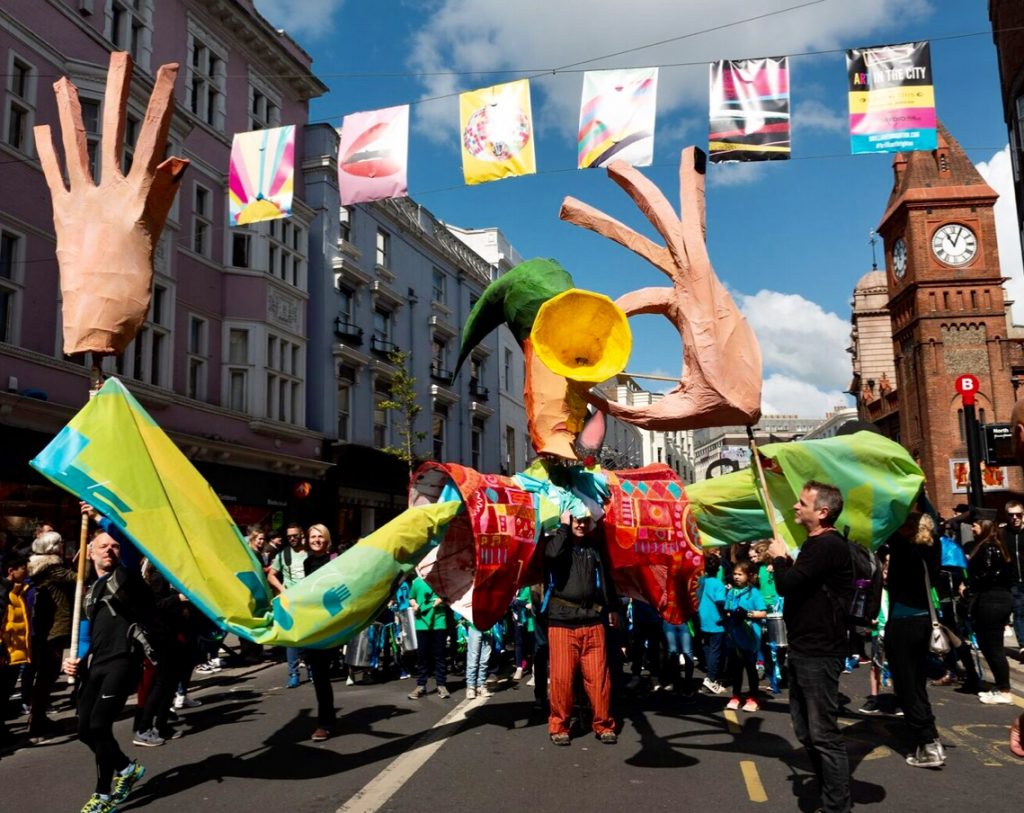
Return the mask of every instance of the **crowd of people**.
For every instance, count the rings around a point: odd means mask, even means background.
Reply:
[[[232,656],[244,664],[279,656],[287,662],[287,689],[311,683],[317,710],[311,740],[322,743],[338,732],[331,676],[343,676],[348,683],[410,679],[407,698],[418,701],[433,688],[442,700],[452,697],[449,676],[464,676],[466,699],[489,698],[500,674],[532,686],[536,707],[547,715],[550,742],[568,747],[583,725],[601,742],[614,746],[618,738],[614,710],[616,694],[660,692],[687,702],[700,692],[721,698],[725,709],[757,714],[765,697],[787,692],[794,733],[806,748],[818,779],[824,812],[842,813],[851,807],[847,750],[838,724],[840,674],[862,667],[870,670],[870,694],[856,711],[865,715],[888,713],[902,716],[915,749],[905,759],[911,767],[940,768],[946,760],[928,693],[941,687],[972,694],[990,706],[1013,703],[1003,629],[1011,622],[1024,661],[1024,504],[1007,502],[1003,525],[987,512],[959,510],[945,522],[926,510],[913,510],[900,530],[878,547],[871,561],[880,574],[878,603],[867,620],[849,608],[870,580],[860,580],[850,541],[834,527],[844,503],[838,489],[809,481],[793,510],[808,536],[795,559],[782,539],[765,539],[706,553],[696,615],[684,624],[664,623],[653,606],[617,595],[603,552],[603,539],[592,518],[564,515],[557,530],[542,541],[544,581],[521,589],[498,625],[482,630],[452,611],[427,582],[411,573],[372,624],[343,648],[271,651],[246,640]],[[61,670],[74,677],[79,739],[96,754],[97,784],[82,813],[112,812],[145,772],[140,762],[127,758],[113,734],[113,724],[132,694],[137,695],[133,745],[154,748],[179,735],[174,722],[179,710],[200,704],[187,693],[195,672],[219,672],[226,645],[220,632],[106,521],[82,507],[99,525],[89,545],[90,583],[83,602],[84,644],[69,652],[77,570],[60,536],[51,526],[40,525],[28,548],[4,550],[0,570],[0,704],[0,737],[13,740],[7,720],[26,714],[28,742],[42,742],[60,731],[47,712]],[[313,574],[338,554],[327,526],[289,524],[275,531],[252,526],[245,537],[273,589],[280,592]],[[948,632],[949,651],[933,655],[932,633],[939,621]],[[1021,719],[1011,726],[1010,749],[1021,757]]]

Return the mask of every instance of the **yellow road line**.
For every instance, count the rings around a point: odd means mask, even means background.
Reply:
[[[724,712],[724,717],[727,722],[727,727],[730,734],[738,734],[741,730],[741,726],[736,711],[727,708]]]
[[[743,760],[739,763],[749,798],[753,802],[760,803],[767,802],[768,798],[756,766],[755,762]]]

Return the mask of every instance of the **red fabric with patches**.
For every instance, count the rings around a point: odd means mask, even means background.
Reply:
[[[663,463],[642,468],[608,473],[611,498],[606,508],[604,527],[611,575],[619,592],[645,601],[655,607],[663,619],[673,624],[683,623],[697,612],[696,588],[703,571],[703,552],[698,528],[685,493],[685,487],[674,471]]]
[[[433,584],[447,580],[446,568],[468,566],[468,557],[454,555],[454,548],[466,545],[465,531],[470,530],[474,549],[472,610],[474,626],[487,630],[504,616],[515,593],[526,577],[530,563],[537,549],[537,518],[532,495],[521,488],[513,479],[498,475],[486,475],[461,465],[426,462],[417,472],[432,468],[446,472],[458,489],[465,503],[467,527],[461,522],[455,522],[442,543],[434,573],[429,581]],[[453,548],[452,556],[445,550],[449,545]]]

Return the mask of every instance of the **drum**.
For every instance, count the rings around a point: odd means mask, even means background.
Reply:
[[[345,654],[345,661],[348,666],[356,668],[370,668],[373,648],[370,627],[369,626],[348,642]]]
[[[418,642],[415,625],[415,612],[411,607],[396,613],[401,635],[401,645],[402,651],[406,653],[415,652],[418,648]]]
[[[768,641],[779,647],[784,647],[788,646],[787,632],[782,613],[769,613],[766,617],[767,637]]]

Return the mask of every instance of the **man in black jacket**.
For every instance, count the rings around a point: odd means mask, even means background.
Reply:
[[[1010,523],[1003,529],[1003,536],[1006,547],[1010,555],[1014,582],[1011,588],[1012,602],[1012,621],[1019,651],[1019,657],[1024,663],[1024,504],[1016,500],[1010,500],[1004,507]]]
[[[574,518],[567,511],[561,518],[562,524],[547,542],[545,549],[545,561],[548,591],[544,610],[547,614],[550,661],[550,699],[549,732],[552,742],[557,745],[570,745],[569,724],[573,702],[573,690],[576,673],[581,671],[585,690],[593,707],[593,730],[601,743],[614,744],[617,739],[610,711],[610,680],[607,660],[604,618],[615,611],[611,604],[615,597],[609,587],[600,550],[589,531],[592,521],[589,517]]]
[[[776,537],[769,549],[774,565],[776,590],[784,599],[784,615],[789,643],[790,709],[795,735],[806,748],[820,786],[824,813],[848,813],[851,808],[850,777],[848,754],[838,723],[838,686],[847,650],[847,610],[852,594],[853,566],[847,541],[832,527],[844,507],[842,496],[834,486],[809,480],[804,486],[794,507],[796,522],[805,528],[808,535],[795,562],[789,558],[786,542]]]
[[[81,680],[78,703],[79,737],[94,753],[97,767],[96,791],[82,809],[82,813],[109,813],[125,800],[133,786],[144,774],[143,766],[125,755],[115,739],[112,727],[138,683],[143,652],[156,663],[158,658],[147,635],[147,625],[154,617],[152,595],[137,574],[126,569],[120,564],[120,543],[110,534],[98,533],[89,544],[89,555],[98,577],[85,597],[84,612],[90,623],[90,645],[83,662],[73,653],[64,662],[64,672]]]

